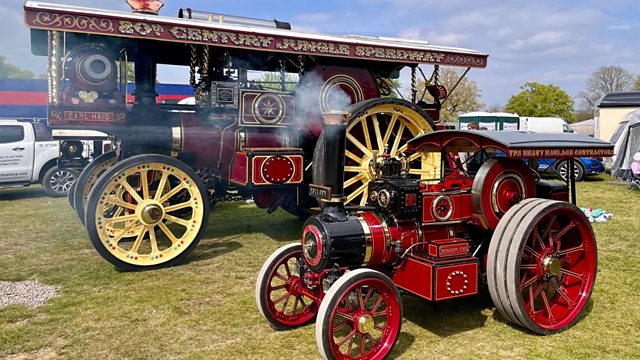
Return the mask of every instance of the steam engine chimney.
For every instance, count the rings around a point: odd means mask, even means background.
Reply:
[[[344,208],[344,163],[345,143],[347,124],[347,120],[350,115],[349,113],[340,111],[331,111],[323,113],[323,117],[325,125],[322,136],[316,146],[313,157],[314,165],[314,183],[319,184],[331,189],[331,199],[324,199],[321,201],[322,205],[322,212],[323,216],[334,221],[345,221],[347,218]]]

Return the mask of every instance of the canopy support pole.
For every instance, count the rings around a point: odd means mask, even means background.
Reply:
[[[577,201],[576,196],[576,188],[575,177],[574,166],[575,166],[574,162],[575,162],[574,158],[570,158],[568,159],[569,173],[569,178],[568,182],[570,183],[571,197],[571,203],[575,206]]]

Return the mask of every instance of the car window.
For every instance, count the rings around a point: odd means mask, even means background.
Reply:
[[[20,141],[24,139],[24,131],[23,126],[17,125],[4,125],[0,127],[0,144],[7,143],[11,143]]]
[[[52,133],[50,129],[43,124],[38,123],[34,123],[35,137],[37,142],[44,141],[53,141]]]

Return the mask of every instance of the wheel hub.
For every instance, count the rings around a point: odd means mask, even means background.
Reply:
[[[371,315],[369,314],[365,314],[361,316],[360,316],[358,320],[357,321],[357,327],[359,332],[365,334],[367,334],[372,333],[375,327],[375,321]]]
[[[559,258],[547,255],[543,258],[542,262],[542,266],[545,276],[554,276],[559,277],[561,274],[561,262]]]
[[[146,225],[154,225],[158,223],[163,219],[164,213],[163,207],[159,203],[153,202],[148,203],[140,205],[139,217],[141,221]]]

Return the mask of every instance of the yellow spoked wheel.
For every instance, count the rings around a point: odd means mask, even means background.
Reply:
[[[396,157],[407,150],[407,142],[415,136],[434,131],[436,127],[429,115],[414,104],[400,99],[373,99],[355,105],[350,109],[351,113],[347,129],[346,140],[344,187],[348,205],[365,205],[368,197],[368,184],[373,178],[370,167],[375,150],[380,156],[387,147],[390,157]],[[411,164],[410,174],[421,179],[429,179],[439,176],[440,168],[440,154],[416,153],[410,156]]]
[[[138,155],[122,161],[101,176],[90,193],[86,213],[86,225],[93,245],[104,258],[119,268],[127,270],[147,269],[170,266],[178,262],[192,251],[203,236],[208,219],[209,209],[206,188],[195,172],[187,165],[175,159],[161,155]]]
[[[96,158],[84,168],[79,177],[73,195],[73,199],[74,207],[78,216],[83,224],[85,223],[85,208],[88,200],[89,194],[91,190],[101,175],[118,162],[118,159],[114,150],[102,154]]]

